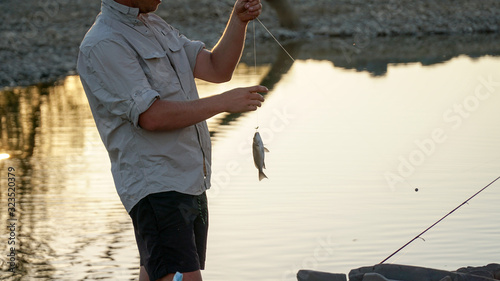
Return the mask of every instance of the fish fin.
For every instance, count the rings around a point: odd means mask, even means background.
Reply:
[[[264,149],[265,152],[270,152],[265,146]]]
[[[269,178],[261,171],[259,171],[259,181],[260,181],[265,178]]]

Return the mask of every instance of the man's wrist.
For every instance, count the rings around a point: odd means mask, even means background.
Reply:
[[[245,21],[241,19],[237,12],[233,10],[232,15],[231,13],[230,21],[232,21],[236,24],[240,26],[245,27],[248,25],[249,21]]]
[[[240,26],[244,28],[246,28],[249,22],[250,21],[245,21],[241,20],[237,15],[234,20],[236,25]]]

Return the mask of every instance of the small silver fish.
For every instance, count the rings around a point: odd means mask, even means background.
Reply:
[[[267,178],[267,177],[262,170],[265,169],[264,157],[265,159],[265,152],[269,152],[270,151],[266,148],[264,146],[260,135],[259,132],[256,132],[253,138],[253,143],[252,147],[253,153],[254,163],[259,172],[259,180],[260,182],[263,178]]]

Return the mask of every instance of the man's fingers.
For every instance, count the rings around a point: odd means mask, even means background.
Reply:
[[[261,106],[263,101],[264,101],[262,96],[261,95],[259,99],[253,99],[249,101],[249,105],[254,105],[259,107]]]
[[[252,12],[257,11],[262,9],[262,4],[258,1],[253,2],[255,3],[247,3],[245,6],[246,9],[250,12]]]
[[[255,86],[253,86],[248,88],[249,91],[252,92],[266,93],[270,90],[267,87],[259,85]]]
[[[264,97],[260,94],[256,92],[251,92],[249,96],[248,96],[251,101],[253,100],[262,102],[264,101]]]
[[[264,97],[260,94],[256,92],[251,92],[251,94],[249,97],[248,105],[251,110],[255,110],[262,105],[262,102],[264,102]]]
[[[261,1],[259,0],[250,0],[245,3],[245,8],[248,9],[251,7],[260,6],[261,8],[262,4],[261,6]]]
[[[258,85],[249,87],[237,88],[229,91],[222,94],[220,94],[224,96],[223,102],[227,105],[227,109],[225,111],[233,113],[240,112],[253,111],[257,110],[257,108],[262,106],[262,102],[264,102],[264,97],[259,93],[266,93],[269,91],[266,87]]]
[[[237,11],[241,20],[245,22],[247,22],[259,16],[262,10],[262,5],[260,0],[252,0],[244,1],[246,0],[242,0],[237,2]]]

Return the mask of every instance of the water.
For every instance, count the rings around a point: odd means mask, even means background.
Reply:
[[[347,274],[350,269],[378,263],[442,216],[500,175],[500,78],[499,74],[500,58],[483,51],[478,55],[449,54],[444,51],[415,59],[363,58],[369,48],[340,50],[333,55],[305,45],[292,45],[286,46],[297,60],[293,63],[285,58],[260,62],[256,75],[252,67],[241,64],[232,82],[218,86],[198,82],[200,93],[208,96],[234,87],[262,83],[272,89],[261,109],[256,112],[240,115],[221,114],[208,121],[213,137],[213,188],[208,192],[211,215],[207,267],[203,274],[206,280],[294,280],[296,272],[303,268]],[[8,167],[15,168],[16,185],[15,240],[17,269],[14,279],[8,272],[9,236],[11,231],[2,226],[2,279],[33,280],[81,280],[85,279],[138,280],[138,257],[130,219],[123,208],[114,189],[108,158],[98,135],[78,77],[72,75],[56,86],[23,88],[3,92],[1,98],[1,152],[11,157],[0,161],[1,207],[0,221],[8,226]],[[497,203],[500,187],[499,181],[387,262],[399,263],[451,270],[468,265],[477,266],[500,261],[500,208]],[[251,140],[257,126],[270,153],[266,153],[267,179],[260,182],[251,155]],[[244,58],[251,57],[251,48]]]

